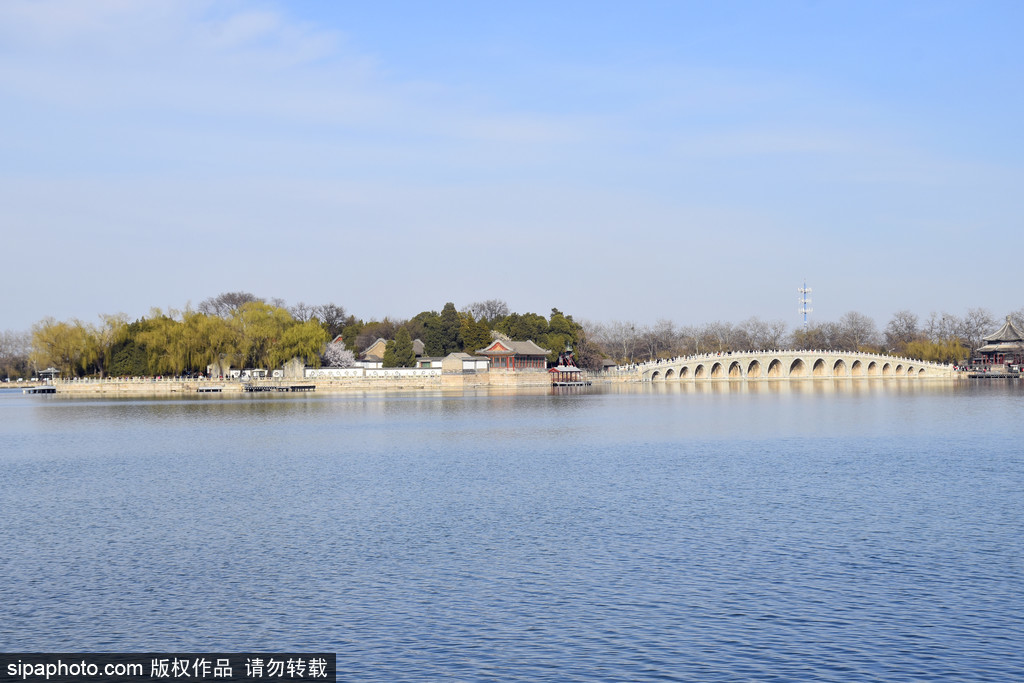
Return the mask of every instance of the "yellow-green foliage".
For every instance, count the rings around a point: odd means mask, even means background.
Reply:
[[[88,343],[84,325],[79,321],[59,322],[51,318],[46,318],[32,327],[32,349],[29,357],[38,370],[54,366],[65,376],[74,375],[86,354]]]
[[[959,364],[966,360],[970,352],[968,347],[956,339],[948,338],[939,341],[917,340],[908,343],[905,348],[904,355],[923,360]]]
[[[290,326],[284,332],[281,338],[281,342],[272,349],[269,366],[274,367],[280,366],[296,357],[300,358],[310,367],[320,367],[321,352],[328,341],[328,334],[321,324],[315,320],[309,320],[304,322]]]
[[[119,344],[130,342],[145,352],[147,372],[155,375],[205,371],[207,365],[221,359],[234,367],[277,368],[297,355],[310,365],[319,366],[321,350],[328,339],[324,328],[315,320],[298,323],[285,309],[260,302],[250,302],[239,307],[228,318],[187,310],[183,312],[153,310],[148,318],[128,325],[123,315],[101,316],[101,324],[96,326],[85,325],[79,321],[61,322],[48,318],[36,324],[32,331],[32,359],[38,369],[56,366],[66,378],[81,370],[89,374],[105,375],[112,349]]]

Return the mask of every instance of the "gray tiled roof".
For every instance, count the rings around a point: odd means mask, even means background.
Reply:
[[[1016,327],[1013,323],[1010,316],[1007,316],[1004,325],[996,332],[990,335],[983,337],[983,340],[987,342],[1003,343],[1010,342],[1020,342],[1024,341],[1024,336]]]
[[[540,347],[531,340],[523,341],[514,341],[496,340],[504,346],[509,348],[515,355],[547,355],[551,352]],[[495,353],[488,350],[493,343],[486,348],[476,351],[477,354],[488,355]]]

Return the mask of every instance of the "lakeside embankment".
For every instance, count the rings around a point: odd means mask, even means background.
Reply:
[[[550,377],[544,372],[491,373],[474,374],[446,374],[416,377],[364,377],[337,379],[259,380],[253,381],[150,378],[87,380],[52,383],[56,394],[69,397],[160,397],[198,395],[208,393],[240,395],[251,392],[278,392],[305,391],[317,393],[375,392],[386,391],[454,391],[485,389],[534,390],[551,387]],[[958,372],[946,377],[919,378],[909,377],[863,377],[829,378],[817,377],[741,380],[723,378],[701,381],[681,380],[654,383],[669,386],[717,386],[798,384],[827,381],[853,385],[898,383],[925,384],[937,381],[954,382],[969,381],[967,374]],[[595,373],[584,377],[595,385],[651,384],[635,374]]]
[[[208,393],[241,394],[248,391],[287,392],[292,387],[313,387],[312,391],[322,393],[358,391],[405,390],[455,390],[485,388],[547,387],[552,383],[547,372],[489,372],[473,374],[438,374],[427,376],[349,377],[342,378],[270,379],[250,381],[164,378],[143,378],[61,381],[52,382],[57,394],[72,396],[159,396]],[[607,377],[603,381],[626,381],[626,376]],[[629,381],[640,381],[634,375]]]

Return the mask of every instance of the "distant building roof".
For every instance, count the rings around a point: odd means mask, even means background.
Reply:
[[[381,361],[386,348],[386,341],[382,338],[378,338],[363,351],[359,356],[360,359],[365,360],[372,360]]]
[[[521,341],[496,340],[486,347],[475,352],[478,354],[488,356],[500,355],[535,356],[547,356],[551,351],[541,348],[531,340]]]

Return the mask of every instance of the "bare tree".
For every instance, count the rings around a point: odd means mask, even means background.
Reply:
[[[889,351],[905,349],[906,345],[918,339],[921,333],[918,327],[919,320],[917,315],[908,310],[902,310],[895,313],[887,325],[884,332],[885,344]]]
[[[318,306],[314,308],[314,313],[325,327],[327,329],[329,336],[333,339],[339,334],[344,326],[346,318],[346,309],[333,303],[329,303]]]
[[[228,318],[242,306],[247,303],[261,301],[263,300],[248,292],[227,292],[214,297],[209,298],[201,302],[198,307],[199,312],[209,315],[214,315],[224,318]]]
[[[613,321],[602,329],[602,341],[610,355],[616,357],[620,362],[629,363],[634,362],[638,339],[637,334],[636,323],[629,321]]]
[[[971,308],[962,320],[959,335],[973,351],[983,345],[983,337],[996,331],[998,326],[997,322],[992,313],[985,308]]]
[[[482,319],[490,323],[510,315],[510,310],[508,305],[505,301],[498,299],[487,299],[489,300],[475,302],[467,306],[465,310],[473,315],[476,320]]]
[[[783,346],[788,333],[788,324],[783,320],[766,321],[763,334],[758,344],[758,348],[763,349],[776,349]]]
[[[5,331],[0,333],[0,370],[6,378],[27,376],[30,372],[29,358],[31,335],[26,332]]]
[[[1011,320],[1016,327],[1020,329],[1024,330],[1024,308],[1022,308],[1010,314]]]
[[[598,345],[591,341],[588,331],[588,324],[580,323],[574,348],[574,353],[576,362],[579,367],[589,370],[598,371],[603,369],[603,363],[604,359]]]
[[[664,351],[674,355],[678,348],[679,337],[678,332],[673,321],[666,319],[659,319],[655,324],[655,331],[658,336],[661,345]]]
[[[294,319],[299,322],[305,322],[311,319],[315,314],[315,308],[303,302],[298,302],[288,309]]]
[[[735,327],[731,323],[720,321],[705,324],[700,330],[699,337],[700,351],[705,353],[724,352],[735,350],[731,345],[737,336]]]
[[[825,322],[805,327],[801,326],[792,333],[791,348],[803,350],[837,350],[841,348],[842,328],[838,323],[830,322]]]
[[[737,327],[741,331],[746,343],[744,345],[746,350],[757,350],[765,348],[761,340],[766,336],[766,324],[755,316],[748,319],[740,323]]]
[[[837,350],[856,351],[877,346],[878,342],[878,332],[874,320],[867,316],[855,311],[850,311],[841,317],[838,324]]]
[[[929,317],[924,326],[924,332],[930,341],[935,342],[939,342],[957,338],[962,326],[962,321],[954,315],[945,312],[937,313],[933,311],[929,315]]]
[[[677,332],[677,348],[679,352],[684,355],[690,355],[698,352],[699,342],[699,330],[694,326],[688,325],[680,328]]]
[[[654,360],[658,358],[659,345],[657,336],[652,327],[645,325],[640,328],[637,332],[637,339],[639,346],[647,357],[647,360]]]

